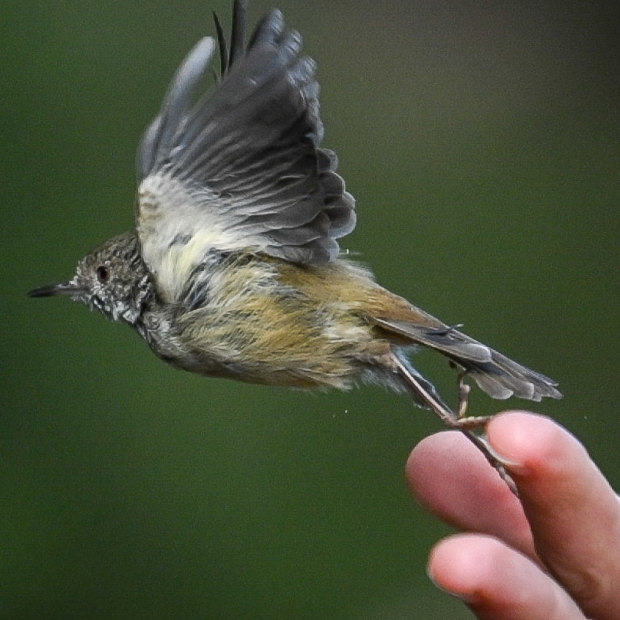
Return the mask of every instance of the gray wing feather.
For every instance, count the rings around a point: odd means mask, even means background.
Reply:
[[[227,71],[212,91],[203,95],[194,103],[199,84],[212,59],[216,45],[213,39],[205,38],[192,50],[175,75],[159,115],[145,132],[138,153],[138,173],[140,184],[137,209],[137,227],[148,267],[156,274],[162,254],[155,247],[195,235],[200,226],[223,231],[222,245],[253,249],[294,262],[321,263],[334,259],[340,250],[336,239],[349,233],[355,226],[354,198],[346,191],[343,179],[336,173],[337,157],[319,146],[323,136],[314,60],[300,56],[302,40],[297,31],[286,31],[281,13],[276,10],[266,16],[254,31],[247,49],[241,56],[237,44],[235,55],[226,63]],[[237,27],[236,42],[244,40]]]
[[[165,97],[161,112],[147,129],[142,139],[138,152],[138,173],[140,180],[162,165],[164,157],[171,151],[172,144],[194,95],[197,84],[210,64],[215,50],[215,41],[210,37],[204,37],[195,45],[176,72]]]

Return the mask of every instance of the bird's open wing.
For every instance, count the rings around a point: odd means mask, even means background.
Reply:
[[[346,192],[342,178],[336,173],[337,159],[331,151],[319,148],[323,131],[319,116],[318,85],[314,77],[315,65],[311,58],[301,56],[301,38],[296,31],[286,31],[281,13],[276,10],[265,17],[255,30],[246,49],[243,43],[244,1],[236,1],[230,53],[216,19],[223,75],[211,91],[196,99],[196,91],[215,54],[216,40],[206,37],[197,44],[180,66],[169,88],[160,113],[145,132],[138,153],[139,182],[136,213],[136,226],[144,259],[163,297],[174,301],[186,280],[209,250],[232,251],[244,248],[297,263],[318,264],[334,259],[340,250],[336,240],[350,232],[355,226],[354,198]]]

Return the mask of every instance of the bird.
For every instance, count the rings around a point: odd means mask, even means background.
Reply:
[[[174,367],[202,375],[284,387],[349,389],[361,383],[377,384],[410,396],[416,405],[433,410],[447,426],[465,432],[507,482],[511,482],[501,463],[479,432],[490,416],[471,416],[466,409],[471,380],[493,399],[521,398],[533,401],[562,397],[555,381],[512,360],[461,331],[462,325],[447,324],[378,284],[370,270],[343,253],[338,242],[355,228],[357,215],[355,200],[338,171],[337,154],[322,146],[323,135],[315,61],[302,53],[302,38],[296,30],[286,27],[282,13],[276,8],[263,17],[246,42],[247,0],[233,1],[230,45],[214,13],[216,37],[203,37],[187,55],[171,81],[159,112],[145,131],[138,148],[134,229],[113,237],[81,259],[71,280],[31,290],[31,297],[66,296],[136,330],[157,356]],[[412,354],[422,346],[442,354],[458,372],[458,404],[451,408],[411,361]],[[217,54],[220,66],[210,87],[200,88]]]

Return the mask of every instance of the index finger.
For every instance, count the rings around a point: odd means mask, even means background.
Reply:
[[[524,510],[531,527],[538,556],[589,617],[604,618],[620,618],[620,503],[612,488],[592,461],[583,446],[567,431],[547,418],[520,412],[514,412],[499,416],[490,422],[487,429],[488,438],[494,449],[507,460],[506,466],[518,487]]]

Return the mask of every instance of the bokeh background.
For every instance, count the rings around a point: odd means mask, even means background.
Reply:
[[[423,511],[407,493],[402,467],[413,445],[440,426],[431,414],[413,408],[407,399],[368,387],[349,393],[306,394],[205,379],[173,370],[155,358],[135,334],[64,300],[31,300],[24,295],[29,288],[69,277],[77,259],[100,242],[132,225],[135,146],[180,59],[201,35],[212,32],[211,9],[229,24],[228,0],[8,2],[0,4],[1,98],[2,380],[0,426],[0,618],[470,618],[469,612],[433,587],[425,575],[426,556],[434,541],[451,531]],[[465,322],[467,332],[560,381],[566,399],[535,406],[577,433],[615,486],[620,486],[618,384],[618,221],[620,141],[618,10],[615,2],[316,1],[280,0],[288,22],[303,32],[307,51],[318,60],[327,146],[337,149],[348,186],[358,199],[359,226],[343,244],[375,269],[379,281],[450,323]],[[448,394],[455,379],[443,360],[421,352],[415,363]],[[471,411],[486,413],[525,402],[497,403],[476,394]],[[252,22],[272,6],[270,1],[252,2]]]

